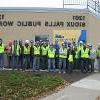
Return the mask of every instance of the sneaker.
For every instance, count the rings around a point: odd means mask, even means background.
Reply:
[[[67,73],[65,72],[64,70],[63,74]]]
[[[59,71],[59,74],[61,74],[61,71]]]

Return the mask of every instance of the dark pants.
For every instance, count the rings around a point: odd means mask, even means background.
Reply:
[[[73,69],[75,70],[79,70],[80,69],[79,64],[79,59],[75,59],[74,62]]]
[[[82,58],[81,61],[81,72],[86,73],[88,72],[89,68],[89,59],[87,58]]]
[[[0,54],[0,68],[1,70],[4,66],[4,54]]]
[[[28,55],[24,55],[23,62],[23,63],[24,68],[22,69],[28,69],[30,66],[30,56]]]
[[[11,55],[7,55],[7,67],[10,68],[11,68],[12,64],[12,56]]]
[[[47,65],[48,60],[46,56],[43,56],[42,59],[42,64],[41,69],[45,70],[46,69],[48,68],[48,63]]]
[[[30,68],[33,68],[33,64],[34,56],[32,55],[30,55]]]
[[[38,70],[40,70],[40,57],[38,56],[34,56],[33,63],[33,71]]]
[[[59,56],[56,56],[55,61],[55,65],[56,69],[59,69]]]
[[[19,69],[23,69],[23,60],[24,56],[22,55],[19,56],[19,62],[18,60],[19,64]]]
[[[95,59],[89,59],[89,63],[90,67],[89,71],[94,72],[94,65]]]
[[[12,68],[15,69],[17,68],[18,70],[18,60],[19,56],[15,55],[13,55],[12,58]]]
[[[68,73],[72,73],[73,69],[73,62],[68,62]]]

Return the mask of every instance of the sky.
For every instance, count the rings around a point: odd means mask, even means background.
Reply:
[[[63,0],[0,0],[0,7],[53,7],[53,8],[57,7],[58,8],[62,8],[63,6]]]

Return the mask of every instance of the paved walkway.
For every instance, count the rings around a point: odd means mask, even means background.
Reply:
[[[100,96],[100,73],[95,73],[85,78],[81,79],[81,80],[74,83],[67,87],[66,87],[62,90],[57,93],[51,94],[53,95],[47,96],[47,97],[40,100],[96,100],[97,97]]]

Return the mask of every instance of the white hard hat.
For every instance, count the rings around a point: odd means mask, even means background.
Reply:
[[[83,41],[78,42],[81,44],[83,44]]]
[[[30,43],[30,41],[28,40],[26,40],[25,43]]]

